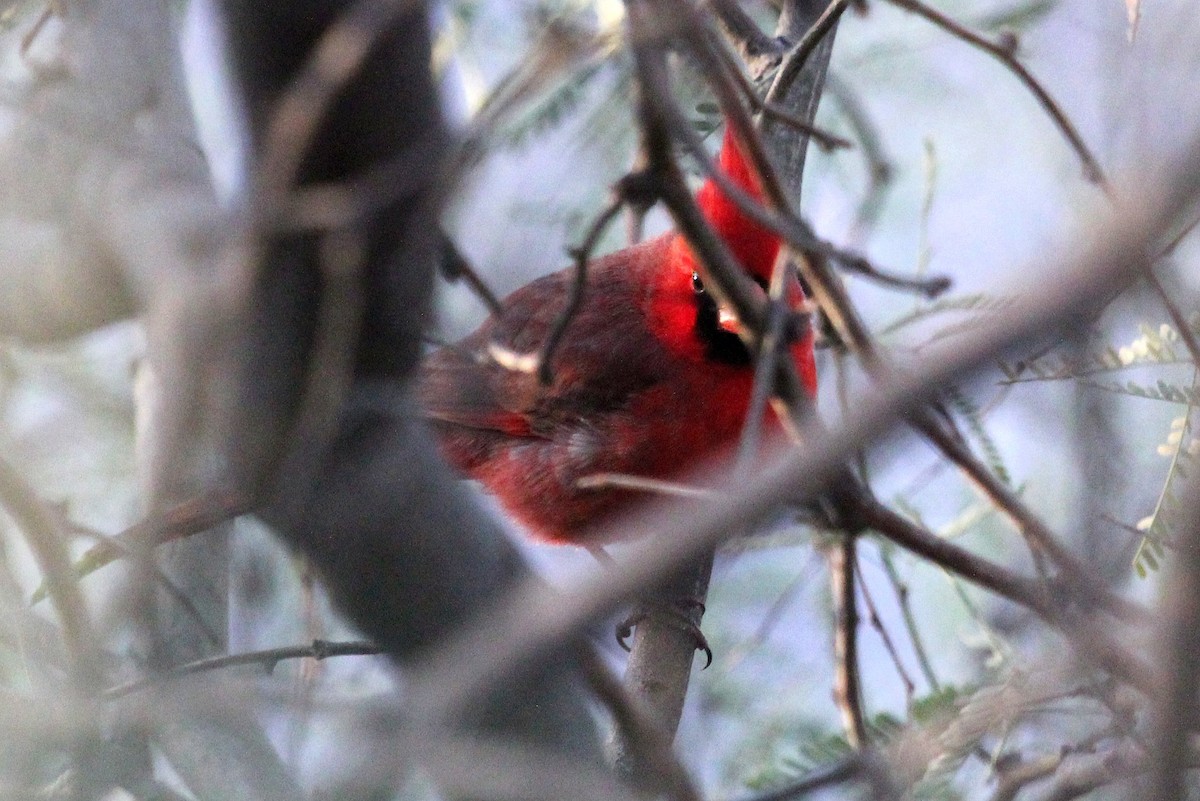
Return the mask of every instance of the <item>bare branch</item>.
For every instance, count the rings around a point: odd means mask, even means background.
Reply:
[[[1150,801],[1172,801],[1186,796],[1185,771],[1190,765],[1192,751],[1190,738],[1197,725],[1197,695],[1200,690],[1200,678],[1195,667],[1200,656],[1200,481],[1193,479],[1181,503],[1184,512],[1178,528],[1177,552],[1161,595],[1158,631],[1153,641],[1159,645],[1160,661],[1165,675],[1160,694],[1154,698],[1151,735],[1148,750],[1152,758],[1150,787],[1145,797]]]
[[[1051,789],[1038,801],[1070,801],[1111,783],[1143,773],[1148,767],[1144,753],[1137,744],[1130,742],[1121,742],[1112,747],[1090,754],[1073,755],[1067,758],[1057,771]]]
[[[263,154],[255,173],[254,209],[268,221],[297,180],[302,160],[331,104],[338,94],[359,72],[376,42],[398,18],[419,9],[418,0],[392,0],[382,3],[369,0],[358,0],[324,33],[272,112],[264,139]]]
[[[785,44],[778,39],[768,36],[741,8],[736,0],[708,0],[707,5],[718,19],[727,39],[733,44],[741,59],[755,75],[761,75],[780,63],[785,51]]]
[[[875,221],[882,209],[884,197],[892,179],[894,168],[883,148],[881,134],[851,87],[834,72],[827,76],[827,92],[838,104],[855,134],[867,169],[868,183],[864,197],[859,206],[854,224],[848,238],[852,242],[857,241]]]
[[[777,104],[785,97],[794,82],[801,74],[811,54],[821,42],[833,29],[840,17],[854,0],[830,0],[829,5],[807,32],[786,54],[765,98],[766,104]]]
[[[909,638],[925,679],[931,690],[936,691],[941,687],[934,671],[922,638],[918,632],[912,606],[909,586],[900,578],[893,561],[885,551],[882,556],[884,569],[895,594]]]
[[[87,551],[70,569],[76,581],[118,559],[161,544],[207,531],[248,511],[246,500],[223,491],[217,491],[184,501],[175,506],[152,515],[115,535],[106,537]],[[41,587],[32,594],[31,603],[36,603],[45,598],[49,588]]]
[[[1035,97],[1074,150],[1082,163],[1087,179],[1108,191],[1107,181],[1099,164],[1069,119],[1050,95],[1015,56],[1013,47],[994,43],[968,29],[936,10],[916,0],[887,0],[893,4],[920,16],[958,38],[991,55],[1017,76]]]
[[[1146,278],[1158,296],[1184,342],[1195,365],[1200,369],[1200,344],[1190,324],[1178,306],[1164,288],[1154,273],[1154,269],[1151,265],[1146,271]]]
[[[593,252],[603,234],[625,204],[625,192],[619,187],[639,183],[638,176],[631,175],[618,184],[609,203],[599,214],[585,236],[582,244],[571,253],[575,261],[575,272],[564,307],[555,321],[537,358],[539,382],[544,386],[552,383],[553,375],[551,363],[555,352],[562,341],[571,321],[582,305],[587,285],[587,268]]]
[[[103,699],[112,700],[137,692],[157,687],[184,676],[244,665],[261,665],[266,673],[271,673],[279,662],[291,659],[308,658],[319,660],[341,656],[374,655],[381,653],[380,647],[369,642],[332,642],[314,639],[310,645],[284,647],[234,654],[224,654],[177,666],[165,672],[109,688],[102,693]]]
[[[753,795],[738,801],[792,801],[821,790],[860,779],[865,772],[861,755],[854,755],[838,762],[812,771],[802,778],[775,789]]]
[[[1095,580],[1090,569],[1080,560],[1068,551],[1044,522],[1007,486],[985,465],[977,459],[960,439],[949,432],[926,412],[915,417],[915,426],[972,480],[992,502],[1014,522],[1034,553],[1041,552],[1050,557],[1059,567],[1070,590],[1079,597],[1097,605],[1117,616],[1131,621],[1144,618],[1144,614],[1138,607],[1116,596],[1105,586]]]
[[[223,642],[223,638],[205,618],[192,599],[167,572],[151,560],[149,565],[156,581],[195,624],[211,646],[218,646]],[[67,519],[64,513],[59,513],[62,524],[74,532],[104,544],[124,558],[134,560],[139,556],[118,537],[113,536],[86,527]],[[76,579],[80,578],[80,566],[76,564],[71,567]],[[44,582],[38,593],[42,592],[47,586]]]
[[[1030,761],[1020,761],[1016,765],[997,770],[998,778],[996,791],[991,797],[991,801],[1013,801],[1019,793],[1029,785],[1053,775],[1062,764],[1065,754],[1058,753],[1049,755]]]
[[[818,126],[801,116],[777,104],[766,102],[743,73],[741,67],[723,48],[714,47],[715,54],[719,57],[729,78],[735,82],[752,108],[756,109],[772,120],[784,123],[796,131],[805,134],[825,152],[832,152],[839,149],[848,149],[853,147],[851,142]]]
[[[99,690],[103,681],[99,646],[91,619],[78,585],[71,574],[70,562],[66,547],[67,537],[57,518],[24,480],[16,469],[5,460],[0,459],[0,499],[6,512],[14,518],[31,549],[45,577],[45,582],[61,623],[69,659],[69,666],[76,690],[89,695]]]
[[[829,550],[830,585],[835,619],[834,644],[835,671],[834,688],[834,699],[839,709],[848,743],[855,749],[862,749],[869,744],[862,706],[860,674],[857,641],[858,623],[857,600],[854,580],[857,560],[855,535],[847,534],[840,537]]]
[[[599,473],[584,476],[577,480],[576,486],[583,489],[600,489],[613,488],[633,490],[648,493],[674,496],[684,498],[703,498],[712,497],[713,490],[648,477],[609,473]]]
[[[916,687],[914,682],[900,657],[897,647],[883,622],[861,568],[861,561],[856,560],[854,565],[857,582],[867,608],[870,624],[879,636],[885,647],[900,679],[905,689],[906,700],[910,705],[914,696]]]
[[[640,760],[648,769],[648,774],[659,779],[647,789],[653,792],[664,792],[677,801],[701,801],[702,797],[686,770],[672,750],[673,733],[662,729],[655,720],[649,718],[612,675],[597,652],[589,646],[581,646],[579,655],[587,681],[599,700],[607,706],[621,732],[623,742],[641,756]]]
[[[443,257],[441,261],[442,272],[448,280],[456,281],[460,279],[464,280],[471,289],[482,301],[492,315],[499,317],[502,313],[502,309],[499,299],[487,284],[479,275],[448,236],[443,236]]]

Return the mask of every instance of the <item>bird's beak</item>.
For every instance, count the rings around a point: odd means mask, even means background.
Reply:
[[[722,305],[718,310],[718,324],[719,328],[733,334],[740,334],[741,328],[740,322],[734,312]]]

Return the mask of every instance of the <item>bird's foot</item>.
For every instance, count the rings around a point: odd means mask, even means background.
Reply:
[[[669,603],[645,602],[617,624],[615,634],[618,644],[628,653],[631,649],[628,641],[636,627],[645,621],[654,613],[660,613],[662,621],[690,636],[695,644],[695,649],[703,652],[706,659],[704,669],[710,666],[713,660],[713,652],[697,621],[701,619],[705,611],[705,604],[696,597],[680,597]]]

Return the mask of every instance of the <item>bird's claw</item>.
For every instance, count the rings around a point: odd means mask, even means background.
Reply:
[[[632,636],[634,628],[648,617],[648,613],[640,609],[633,612],[619,622],[615,628],[615,637],[620,647],[627,652],[631,652],[631,647],[627,641]]]
[[[683,631],[691,637],[696,649],[704,653],[706,661],[703,669],[707,669],[713,662],[713,652],[705,636],[689,610],[698,610],[698,617],[702,617],[705,610],[705,604],[696,598],[680,598],[667,605],[654,605],[655,610],[663,612],[670,625]],[[640,608],[616,624],[615,637],[621,648],[628,653],[631,649],[628,641],[637,625],[646,620],[651,614],[644,608]]]

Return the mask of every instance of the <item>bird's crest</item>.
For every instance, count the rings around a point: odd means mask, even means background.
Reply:
[[[703,184],[696,197],[696,201],[710,224],[730,248],[744,268],[755,278],[768,282],[780,245],[779,236],[748,218],[741,210],[710,178]],[[732,131],[732,127],[727,124],[717,164],[731,181],[756,201],[761,202],[763,198],[761,189]]]

